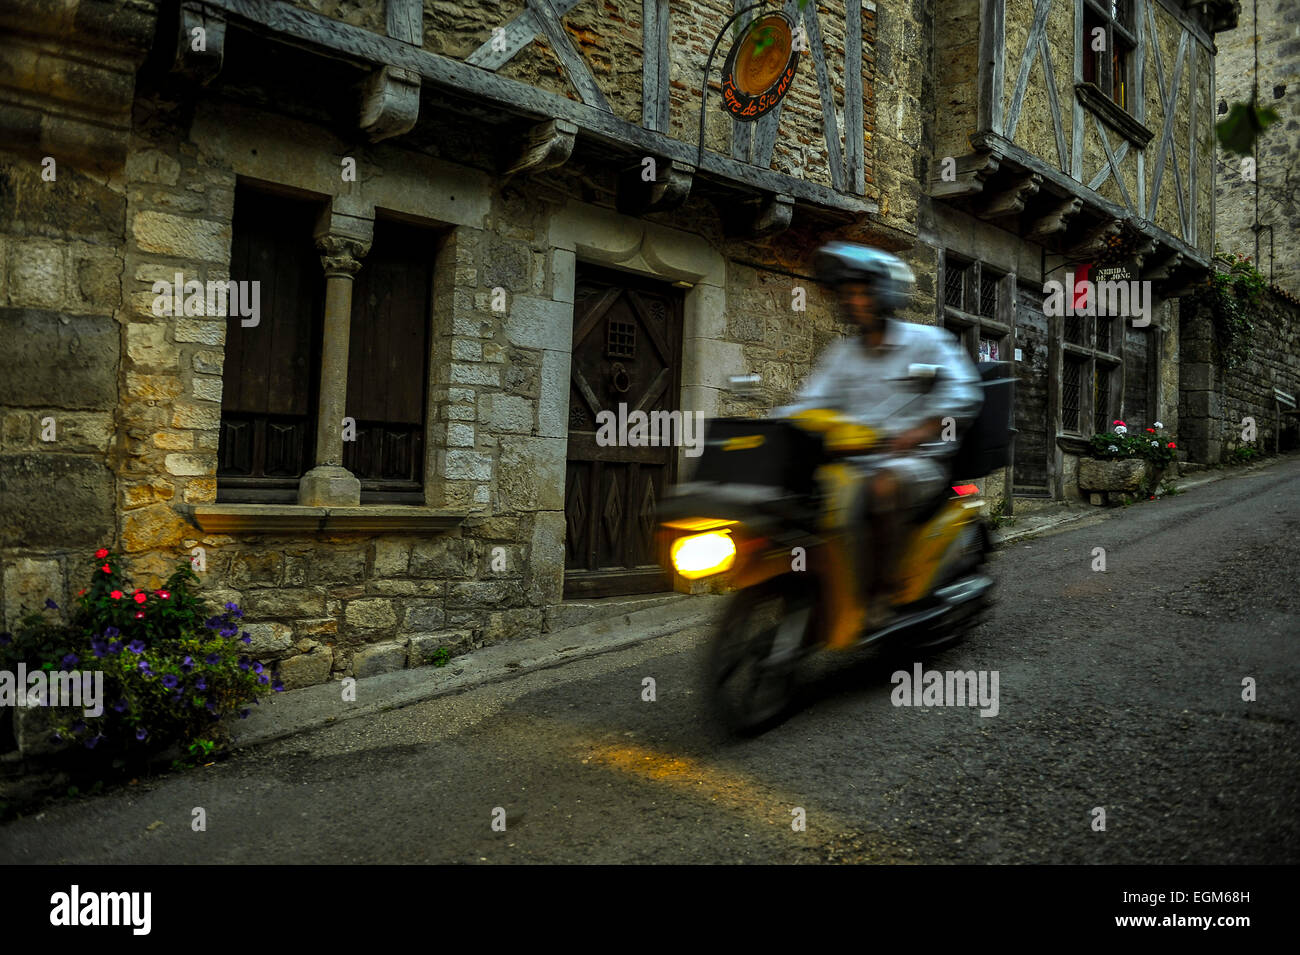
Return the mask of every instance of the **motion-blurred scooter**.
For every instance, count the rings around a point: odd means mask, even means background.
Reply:
[[[677,574],[691,580],[723,575],[734,593],[708,647],[706,673],[708,694],[718,719],[733,734],[754,735],[782,721],[791,711],[799,659],[818,649],[842,650],[888,640],[905,641],[910,648],[933,650],[956,642],[977,624],[989,604],[994,581],[984,571],[993,540],[976,485],[957,483],[923,507],[901,545],[889,617],[869,620],[866,597],[854,576],[853,537],[843,532],[842,509],[850,503],[859,472],[842,458],[870,454],[883,436],[831,410],[810,410],[786,419],[712,419],[708,423],[704,450],[691,481],[677,486],[659,505],[664,551]],[[1010,456],[1013,379],[1002,375],[1004,363],[979,364],[985,400],[952,459],[952,473],[967,482],[1006,465]]]

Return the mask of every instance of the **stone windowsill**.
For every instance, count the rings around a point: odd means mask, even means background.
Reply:
[[[1064,452],[1079,455],[1089,455],[1092,451],[1090,441],[1081,436],[1063,433],[1058,433],[1056,437],[1057,446]]]
[[[1154,133],[1125,110],[1104,94],[1102,90],[1093,83],[1078,83],[1075,87],[1076,95],[1082,105],[1096,115],[1111,128],[1122,135],[1138,148],[1145,148],[1154,137]]]
[[[227,503],[196,506],[194,517],[200,528],[212,533],[361,533],[438,530],[459,526],[471,511],[404,505],[384,505],[332,507],[279,504],[248,504]]]

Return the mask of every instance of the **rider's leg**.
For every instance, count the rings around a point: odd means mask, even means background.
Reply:
[[[872,479],[868,510],[871,534],[871,540],[866,544],[875,554],[873,575],[869,583],[868,593],[874,598],[887,597],[893,575],[899,540],[901,536],[901,486],[899,477],[891,470],[885,469],[878,472]]]

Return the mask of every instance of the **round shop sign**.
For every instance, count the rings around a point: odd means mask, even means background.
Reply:
[[[722,96],[724,108],[739,121],[754,121],[769,112],[786,94],[794,77],[800,57],[794,50],[792,21],[783,13],[771,12],[760,17],[752,23],[741,40],[734,44],[727,57],[722,76]]]

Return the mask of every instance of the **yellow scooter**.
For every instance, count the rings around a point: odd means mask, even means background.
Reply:
[[[789,419],[712,419],[708,424],[704,450],[692,480],[673,489],[659,506],[664,549],[676,574],[690,580],[723,575],[735,592],[709,645],[706,676],[710,700],[722,725],[732,732],[752,736],[786,718],[793,700],[798,660],[817,649],[843,650],[888,639],[905,641],[910,648],[932,650],[955,642],[974,626],[989,604],[993,581],[983,570],[993,543],[976,485],[961,482],[923,508],[900,549],[888,619],[869,619],[866,599],[854,576],[853,539],[842,531],[844,511],[853,499],[857,472],[841,458],[870,453],[881,437],[871,429],[827,409],[802,412]],[[981,477],[1010,460],[1012,379],[997,377],[1002,363],[981,363],[985,401],[953,458],[953,472],[966,480]]]

